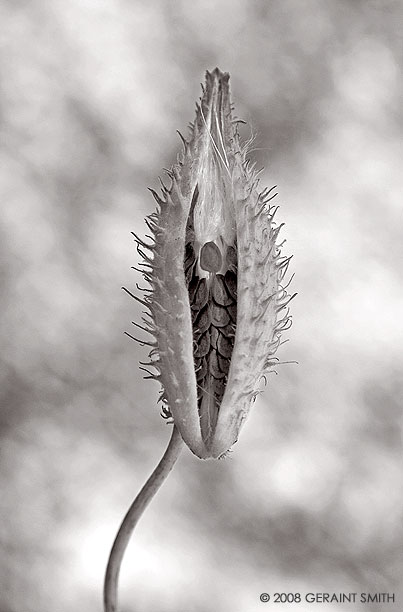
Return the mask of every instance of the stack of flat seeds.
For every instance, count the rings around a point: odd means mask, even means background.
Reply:
[[[236,251],[234,247],[225,247],[225,253],[222,254],[218,246],[213,242],[207,242],[196,254],[192,240],[192,215],[189,215],[184,266],[190,301],[193,330],[194,348],[194,362],[197,386],[199,412],[203,431],[206,438],[214,431],[220,406],[226,386],[234,342],[237,312],[237,300]],[[199,276],[198,270],[203,270],[203,277]]]

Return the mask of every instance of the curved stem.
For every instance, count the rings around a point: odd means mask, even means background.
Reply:
[[[104,608],[105,612],[117,612],[117,595],[119,574],[122,561],[125,551],[133,531],[140,517],[172,469],[183,447],[183,442],[180,433],[174,424],[171,437],[165,453],[157,466],[131,505],[121,525],[114,542],[109,558],[105,577],[104,588]]]

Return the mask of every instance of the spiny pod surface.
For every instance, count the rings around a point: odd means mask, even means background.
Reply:
[[[229,74],[216,70],[206,73],[206,82],[200,102],[196,107],[196,118],[176,164],[169,172],[170,186],[163,185],[160,195],[151,190],[157,202],[157,211],[145,220],[152,233],[152,243],[148,244],[135,235],[143,264],[142,273],[151,286],[142,301],[136,297],[148,310],[143,328],[153,336],[151,341],[139,341],[151,345],[149,366],[157,369],[148,375],[162,384],[161,398],[163,416],[173,419],[187,445],[200,458],[219,457],[225,454],[237,440],[240,428],[276,359],[274,354],[280,343],[281,333],[291,325],[287,304],[292,298],[282,284],[290,259],[282,255],[276,241],[281,227],[273,221],[276,210],[270,203],[274,196],[273,188],[259,191],[257,173],[247,158],[249,144],[242,144],[237,127],[239,122],[233,116],[229,90]]]

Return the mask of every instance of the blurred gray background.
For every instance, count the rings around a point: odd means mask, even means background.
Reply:
[[[277,607],[259,602],[260,592],[396,592],[397,605],[276,604],[283,610],[311,612],[403,609],[401,586],[402,558],[401,410],[403,333],[402,244],[402,44],[403,2],[390,0],[217,0],[178,1],[101,0],[4,0],[0,1],[1,278],[1,522],[0,612],[99,612],[103,574],[111,543],[125,511],[164,451],[170,432],[156,408],[157,384],[142,380],[137,361],[146,353],[122,334],[141,313],[120,286],[134,287],[140,276],[129,268],[139,263],[130,232],[147,233],[142,219],[155,208],[147,186],[158,187],[157,175],[172,164],[181,146],[175,130],[186,132],[206,69],[229,70],[236,114],[248,122],[243,135],[256,134],[254,157],[264,167],[261,186],[280,186],[278,221],[285,221],[285,252],[293,255],[294,324],[278,357],[300,363],[280,366],[253,410],[229,460],[202,462],[185,449],[173,473],[141,521],[125,558],[121,579],[121,612],[256,612]]]

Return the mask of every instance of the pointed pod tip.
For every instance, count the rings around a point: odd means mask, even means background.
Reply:
[[[207,85],[215,80],[217,80],[223,83],[228,83],[228,82],[230,78],[230,73],[221,71],[218,67],[214,68],[211,72],[207,70],[205,75],[206,79],[206,85]]]
[[[207,75],[220,78],[226,81],[228,81],[230,77],[230,73],[226,72],[221,71],[216,65],[216,67],[210,74],[209,71],[206,71],[206,75]]]

